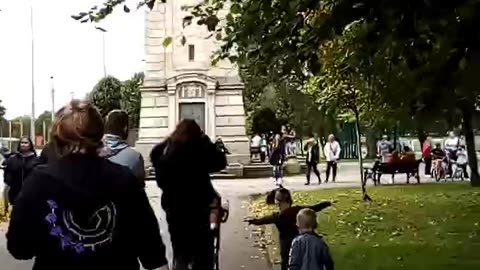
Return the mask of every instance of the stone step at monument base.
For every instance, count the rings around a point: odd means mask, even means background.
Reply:
[[[268,163],[255,163],[247,164],[243,165],[239,163],[233,163],[228,165],[225,169],[217,173],[211,174],[212,180],[227,180],[247,178],[267,178],[272,177],[273,173],[273,166]],[[299,159],[298,163],[300,166],[300,173],[306,173],[306,166],[305,161]],[[153,171],[149,171],[148,176],[146,180],[155,180]],[[285,174],[289,175],[285,170],[285,166],[284,168]]]
[[[243,164],[237,163],[229,164],[226,169],[221,172],[212,175],[213,179],[221,179],[256,178],[270,178],[273,174],[273,166],[266,162],[264,163],[253,163],[247,164],[241,165]],[[300,173],[306,173],[306,166],[305,161],[299,159],[298,163],[300,167]]]

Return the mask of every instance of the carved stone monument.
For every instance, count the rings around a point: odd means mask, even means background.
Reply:
[[[181,119],[194,119],[212,140],[220,136],[232,154],[228,156],[229,164],[238,163],[244,164],[249,162],[249,141],[246,135],[245,124],[245,115],[243,103],[243,92],[244,86],[238,74],[238,70],[227,60],[220,61],[215,66],[211,66],[211,56],[220,44],[215,38],[207,38],[211,35],[205,26],[199,26],[194,20],[188,27],[184,27],[184,18],[190,14],[181,7],[194,5],[199,1],[177,0],[163,2],[157,1],[154,8],[148,13],[146,21],[146,56],[145,79],[142,91],[142,100],[141,104],[139,138],[135,147],[147,158],[153,146],[160,142],[172,132]],[[168,46],[164,46],[166,37],[172,37],[172,42]]]

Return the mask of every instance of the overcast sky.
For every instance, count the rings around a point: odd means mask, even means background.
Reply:
[[[87,11],[90,7],[103,0],[0,0],[0,98],[7,109],[7,119],[31,113],[31,42],[30,19],[30,3],[33,3],[34,20],[35,90],[36,116],[51,108],[51,86],[50,77],[54,75],[54,84],[56,92],[56,109],[70,100],[73,91],[75,97],[81,98],[92,89],[95,84],[103,75],[102,52],[102,33],[95,29],[93,24],[81,24],[69,17],[81,11]],[[106,59],[107,73],[123,80],[127,79],[136,72],[142,71],[144,55],[144,27],[145,14],[144,10],[135,11],[137,0],[127,1],[133,11],[128,14],[124,13],[121,8],[99,25],[109,31],[106,35]]]

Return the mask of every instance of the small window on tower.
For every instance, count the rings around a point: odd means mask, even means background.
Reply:
[[[188,50],[189,61],[194,61],[195,57],[195,47],[194,45],[190,45],[188,46],[189,52]]]

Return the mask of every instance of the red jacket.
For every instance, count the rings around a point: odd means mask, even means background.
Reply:
[[[422,151],[422,156],[425,158],[430,158],[431,156],[431,147],[430,143],[426,142],[423,144]]]

